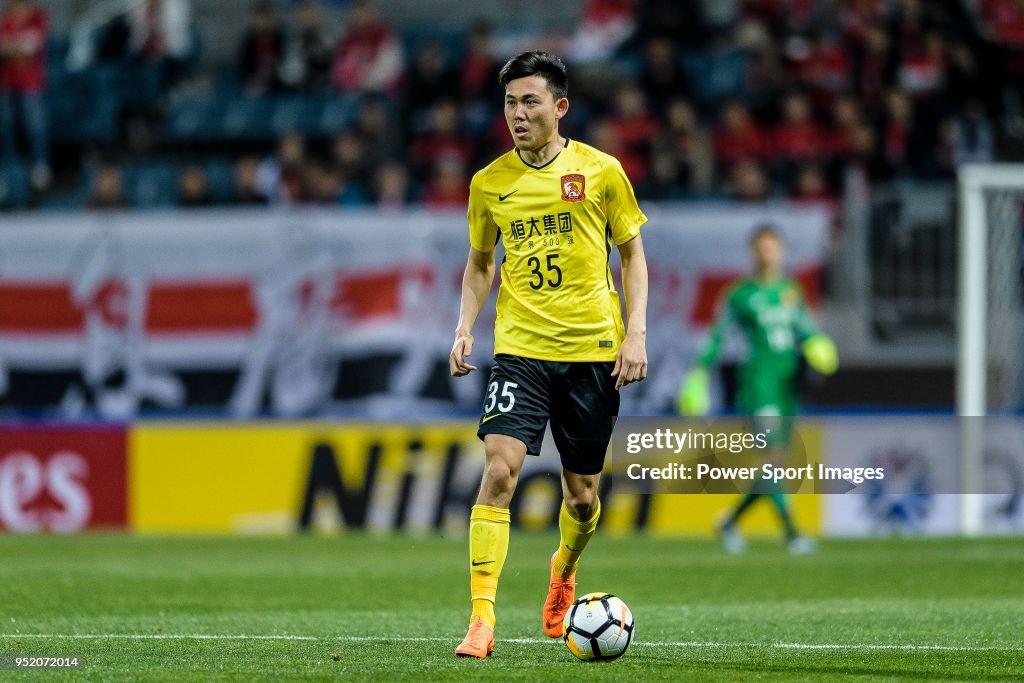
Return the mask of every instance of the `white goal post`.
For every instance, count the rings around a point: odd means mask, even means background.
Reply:
[[[1023,248],[1021,230],[1024,202],[1024,164],[970,164],[960,167],[958,174],[959,236],[958,346],[956,376],[956,409],[960,418],[961,490],[971,492],[960,496],[960,531],[966,535],[977,535],[984,529],[983,497],[981,493],[984,447],[983,419],[962,419],[1018,409],[1021,405],[1022,338],[1020,325]]]

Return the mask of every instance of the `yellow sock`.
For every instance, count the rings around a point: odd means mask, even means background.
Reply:
[[[507,553],[509,541],[510,514],[508,509],[481,505],[473,505],[470,518],[470,560],[471,592],[473,607],[471,622],[476,615],[493,628],[495,623],[494,605],[499,578]]]
[[[596,509],[590,520],[582,521],[577,520],[571,516],[563,501],[559,516],[560,544],[553,566],[553,571],[555,576],[563,579],[571,577],[575,572],[581,555],[588,542],[595,532],[601,510],[600,501],[596,500]]]
[[[493,629],[496,623],[496,619],[493,600],[483,599],[472,599],[472,606],[471,623],[476,616],[480,616],[483,622],[489,625]]]

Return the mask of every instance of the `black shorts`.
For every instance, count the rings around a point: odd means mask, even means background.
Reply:
[[[546,427],[550,419],[553,437],[564,469],[577,474],[596,474],[602,470],[615,418],[618,414],[620,398],[615,386],[616,378],[611,377],[614,362],[560,362],[539,360],[499,353],[495,357],[485,395],[478,435],[482,440],[487,434],[502,434],[522,440],[530,455],[539,455]]]

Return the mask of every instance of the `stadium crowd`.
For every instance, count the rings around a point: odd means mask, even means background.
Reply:
[[[545,47],[565,57],[571,72],[569,133],[617,156],[643,199],[728,198],[749,202],[779,197],[810,201],[835,201],[853,174],[867,182],[951,178],[958,163],[1016,157],[1024,141],[1024,0],[586,0],[573,30],[559,35],[516,33],[516,26],[474,22],[452,39],[392,26],[370,0],[349,0],[341,33],[328,35],[318,0],[254,0],[233,66],[204,65],[189,21],[191,0],[146,0],[95,33],[94,64],[149,75],[155,97],[125,97],[107,114],[117,119],[114,134],[53,142],[46,109],[61,94],[46,75],[66,59],[48,32],[45,2],[5,0],[0,18],[0,207],[17,207],[17,167],[25,168],[26,205],[111,207],[143,205],[294,204],[463,207],[471,173],[509,147],[495,76],[509,48]],[[238,140],[225,135],[196,144],[166,134],[180,94],[192,92],[203,81],[225,97],[248,101],[348,98],[352,113],[329,130],[303,126]],[[131,192],[128,187],[156,165],[162,170],[155,192]]]

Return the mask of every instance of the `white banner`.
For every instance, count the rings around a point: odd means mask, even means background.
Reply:
[[[482,397],[483,374],[457,381],[447,378],[447,358],[457,317],[461,276],[469,246],[462,214],[247,210],[8,215],[0,225],[0,405],[6,410],[55,412],[70,417],[92,414],[125,419],[147,409],[175,412],[197,410],[243,417],[266,414],[290,417],[344,413],[393,418],[455,409],[474,411]],[[829,214],[823,209],[782,204],[751,208],[730,204],[644,206],[651,221],[643,232],[651,276],[648,341],[651,378],[625,391],[623,410],[636,412],[667,409],[723,286],[749,269],[747,241],[753,227],[768,221],[781,227],[789,246],[789,265],[813,291],[826,248]],[[476,324],[476,361],[490,357],[493,301]]]
[[[826,496],[824,533],[836,536],[889,535],[950,535],[958,532],[958,517],[962,496],[949,493],[960,490],[959,418],[934,416],[838,417],[817,419],[825,434],[822,458],[833,467],[884,467],[886,478],[859,488],[869,491],[855,494]],[[985,417],[985,447],[982,485],[985,515],[984,528],[987,533],[1022,533],[1024,525],[1024,421],[1019,418]]]

